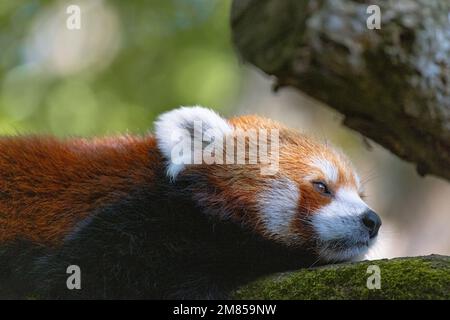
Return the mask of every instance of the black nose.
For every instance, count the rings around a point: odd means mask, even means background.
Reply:
[[[374,238],[378,233],[378,231],[382,223],[380,218],[374,211],[370,210],[369,210],[365,212],[364,211],[362,221],[364,225],[368,228],[369,232],[370,238]]]

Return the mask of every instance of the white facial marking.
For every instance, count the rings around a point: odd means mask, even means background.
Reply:
[[[293,235],[290,226],[297,213],[298,207],[298,203],[300,196],[300,192],[298,186],[291,180],[287,178],[283,178],[271,181],[271,185],[258,196],[258,202],[263,221],[267,231],[271,237],[278,239],[287,244],[291,244],[300,240],[297,235]]]
[[[358,174],[356,173],[354,173],[354,177],[356,184],[356,186],[357,190],[361,191],[362,187],[360,178]]]
[[[192,107],[182,107],[165,113],[160,116],[155,123],[155,134],[158,146],[163,155],[168,161],[167,174],[171,180],[175,179],[179,172],[183,170],[185,166],[183,159],[176,159],[182,161],[173,161],[173,151],[178,145],[180,139],[185,138],[186,141],[191,141],[191,135],[194,134],[195,123],[201,123],[202,130],[214,129],[214,132],[226,135],[233,133],[233,127],[225,119],[221,117],[215,112],[206,108],[198,106]]]
[[[322,208],[313,216],[313,220],[316,230],[319,235],[321,240],[325,241],[347,237],[351,237],[353,235],[354,229],[358,229],[361,225],[359,218],[361,213],[365,211],[367,207],[363,201],[359,197],[355,191],[345,189],[341,189],[336,194],[336,196],[331,203]]]
[[[329,260],[347,260],[361,254],[367,249],[363,244],[369,242],[369,235],[362,223],[362,214],[370,208],[367,205],[359,196],[355,190],[347,188],[341,188],[336,194],[332,202],[322,208],[312,216],[312,223],[314,228],[320,242],[325,243],[325,247],[319,252],[322,257]],[[326,244],[334,241],[341,244],[339,248],[334,245],[327,246]]]
[[[322,171],[327,180],[331,182],[336,183],[339,177],[339,173],[338,170],[335,165],[334,165],[328,160],[324,158],[319,157],[314,159],[313,160],[311,164],[311,165]]]
[[[319,252],[320,257],[327,261],[333,261],[337,262],[342,261],[351,261],[361,259],[367,252],[367,247],[351,247],[343,249],[337,250],[333,250],[333,248],[326,247],[321,249]]]

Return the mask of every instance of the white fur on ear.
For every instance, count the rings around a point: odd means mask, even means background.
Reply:
[[[155,123],[155,133],[158,146],[163,155],[168,161],[167,174],[171,180],[174,180],[180,171],[184,169],[186,163],[190,163],[191,155],[184,154],[180,156],[175,150],[180,147],[180,140],[189,141],[188,149],[192,148],[190,142],[200,126],[202,136],[206,131],[214,130],[215,134],[219,134],[223,136],[227,135],[233,132],[233,128],[226,120],[210,109],[198,106],[192,107],[183,107],[164,113],[158,117]]]

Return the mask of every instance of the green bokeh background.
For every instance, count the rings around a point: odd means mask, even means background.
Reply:
[[[60,136],[75,135],[91,136],[124,132],[143,133],[149,130],[155,117],[163,111],[182,105],[204,104],[229,115],[239,94],[242,72],[232,47],[228,20],[230,1],[222,0],[197,0],[101,1],[93,0],[64,2],[58,1],[31,1],[1,0],[0,5],[0,134],[33,133],[46,133]],[[118,38],[120,43],[112,58],[101,68],[95,67],[104,62],[101,55],[88,65],[69,72],[53,72],[39,56],[39,47],[44,51],[54,43],[56,48],[73,45],[74,59],[80,64],[87,60],[97,46],[93,44],[90,50],[77,52],[76,43],[69,39],[57,40],[59,31],[63,37],[87,30],[87,35],[97,32],[100,39]],[[81,30],[66,30],[65,20],[70,15],[64,12],[69,4],[78,4],[81,10]],[[95,19],[105,12],[116,22],[116,28],[111,28],[101,19]],[[53,20],[58,20],[51,25],[50,31],[40,24]]]

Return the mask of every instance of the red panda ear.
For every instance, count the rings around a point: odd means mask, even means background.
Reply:
[[[198,106],[191,107],[182,107],[165,113],[159,116],[155,123],[155,134],[159,150],[167,160],[167,175],[171,180],[175,180],[176,176],[183,170],[186,164],[193,163],[191,147],[191,142],[198,137],[202,140],[212,129],[216,138],[219,134],[223,136],[233,133],[233,128],[226,120],[210,109]]]

